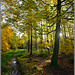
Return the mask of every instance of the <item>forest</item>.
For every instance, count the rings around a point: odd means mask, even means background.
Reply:
[[[74,0],[2,0],[1,5],[1,75],[74,75]]]

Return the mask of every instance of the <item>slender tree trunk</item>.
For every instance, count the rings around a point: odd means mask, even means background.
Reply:
[[[37,50],[37,38],[36,40],[36,52]]]
[[[29,33],[28,36],[28,54],[29,52],[30,42]]]
[[[48,37],[48,33],[47,36],[47,43],[49,43]],[[49,48],[47,48],[48,52],[49,54]],[[48,26],[47,28],[47,33],[48,31]]]
[[[36,41],[36,52],[37,50],[37,33],[35,29],[35,33]]]
[[[41,23],[41,45],[42,43],[42,21]],[[42,50],[42,47],[41,48]]]
[[[31,51],[30,55],[32,55],[32,24],[31,27]]]
[[[60,31],[60,27],[61,19],[59,17],[61,16],[59,16],[61,12],[61,0],[57,0],[57,4],[58,2],[57,7],[57,21],[56,28],[55,41],[54,47],[53,54],[51,62],[51,66],[58,67],[58,53],[59,47],[59,43],[60,35],[59,37]]]

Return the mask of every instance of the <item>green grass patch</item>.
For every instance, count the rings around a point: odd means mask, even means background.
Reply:
[[[5,74],[9,72],[10,68],[8,68],[8,64],[11,60],[13,57],[19,57],[21,55],[22,57],[22,54],[28,52],[23,50],[25,49],[19,49],[15,50],[11,50],[7,52],[1,54],[1,71],[2,75],[3,75],[4,72]],[[25,60],[25,59],[24,58],[24,60]]]

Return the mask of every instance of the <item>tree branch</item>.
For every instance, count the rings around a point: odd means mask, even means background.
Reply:
[[[55,23],[54,23],[50,26],[46,26],[48,27],[52,27]]]
[[[44,4],[49,5],[51,6],[49,7],[56,7],[58,5],[52,6],[51,5],[46,3],[42,0],[41,0]]]
[[[65,2],[65,0],[63,0],[61,3]]]
[[[72,18],[63,18],[61,19],[73,20],[75,19]]]
[[[73,41],[75,40],[67,37],[65,39],[73,40]]]
[[[55,30],[57,29],[53,30],[52,31],[47,33],[48,34],[52,32],[57,31]]]
[[[44,4],[48,5],[50,5],[46,3],[42,0],[41,0]]]
[[[73,2],[72,0],[70,3],[65,3],[67,4],[61,5],[63,6],[67,5]]]

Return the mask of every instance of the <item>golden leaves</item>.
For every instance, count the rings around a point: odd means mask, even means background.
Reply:
[[[9,27],[4,27],[2,28],[1,29],[1,35],[2,33],[1,38],[1,51],[3,52],[9,50],[10,46],[9,43],[12,43],[11,39],[12,41],[13,32],[11,28]]]
[[[67,55],[71,53],[73,54],[74,52],[74,42],[68,39],[65,39],[64,43],[61,43],[60,41],[60,45],[59,52],[63,52]]]
[[[38,44],[39,47],[48,48],[50,48],[50,44],[46,42],[45,42],[41,44]]]

